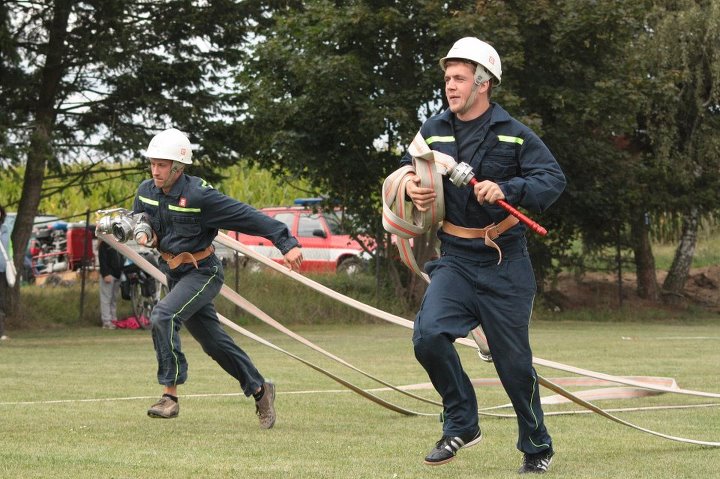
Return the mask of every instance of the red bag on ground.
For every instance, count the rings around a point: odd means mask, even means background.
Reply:
[[[139,329],[140,325],[137,320],[135,316],[129,316],[129,317],[114,321],[113,322],[118,329]]]
[[[148,328],[150,324],[150,320],[145,316],[141,316],[139,320],[136,316],[131,316],[118,320],[112,321],[118,329],[133,329]]]

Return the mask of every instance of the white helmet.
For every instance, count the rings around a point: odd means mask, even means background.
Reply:
[[[170,128],[155,135],[151,140],[145,153],[146,157],[150,158],[165,159],[175,161],[188,165],[192,164],[192,153],[191,144],[187,136],[176,128]]]
[[[500,84],[502,75],[500,58],[496,50],[487,43],[480,40],[474,37],[465,37],[456,41],[446,56],[440,59],[440,65],[444,72],[446,61],[456,59],[467,60],[483,67],[476,69],[475,78],[477,85],[494,77],[494,84]]]

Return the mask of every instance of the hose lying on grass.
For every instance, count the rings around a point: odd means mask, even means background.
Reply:
[[[613,383],[627,385],[633,388],[612,388],[613,397],[631,398],[648,395],[647,391],[658,393],[672,393],[720,399],[720,394],[679,388],[673,379],[668,381],[664,378],[642,377],[620,377],[583,369],[539,358],[533,358],[534,364],[587,377],[583,383],[590,385]],[[216,241],[302,283],[310,288],[375,317],[397,325],[412,329],[412,321],[399,317],[352,299],[290,270],[259,254],[223,233],[219,233]],[[361,370],[285,327],[225,285],[220,292],[224,297],[265,323],[324,355],[396,391],[422,401],[437,405],[439,404],[392,385]],[[406,415],[436,416],[437,414],[416,412],[389,402],[300,357],[281,348],[230,321],[220,314],[219,320],[227,326],[245,336],[291,357],[327,376],[356,393],[390,410]],[[558,384],[538,375],[540,384],[569,400],[612,421],[652,435],[675,441],[720,448],[720,442],[703,441],[668,435],[638,426],[617,417],[583,399],[580,394],[574,394],[564,389]],[[104,234],[102,238],[160,282],[166,283],[165,276],[157,269],[131,248],[118,242],[110,236]],[[477,348],[476,342],[461,337],[457,342],[462,345]],[[602,394],[593,390],[593,399],[603,399]],[[719,404],[704,404],[695,407],[711,407]],[[625,410],[639,410],[643,408],[622,409]],[[564,414],[574,414],[578,412],[571,411]],[[669,406],[673,408],[687,406]]]

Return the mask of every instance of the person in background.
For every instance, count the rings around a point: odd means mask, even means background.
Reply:
[[[99,284],[101,319],[102,329],[116,329],[115,321],[117,321],[117,300],[120,288],[120,281],[124,260],[123,256],[116,250],[106,242],[100,239],[98,246],[99,271],[100,275]]]
[[[7,301],[9,285],[8,286],[6,275],[7,264],[4,255],[0,254],[0,340],[6,340],[10,338],[4,334],[4,329],[7,307]],[[9,256],[9,241],[10,233],[9,229],[5,223],[6,216],[7,216],[5,208],[0,204],[0,241],[2,246]]]
[[[31,237],[27,250],[27,257],[29,257],[30,261],[31,270],[29,278],[30,278],[29,282],[34,282],[36,277],[39,273],[37,263],[35,259],[42,253],[42,250],[37,239]]]

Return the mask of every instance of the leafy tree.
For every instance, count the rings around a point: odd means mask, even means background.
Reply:
[[[55,179],[93,189],[91,176],[105,170],[103,162],[134,159],[156,130],[172,126],[182,129],[202,148],[196,153],[201,174],[244,157],[292,185],[303,184],[354,211],[364,232],[380,235],[380,187],[425,119],[445,107],[438,59],[462,36],[479,36],[496,46],[503,61],[503,83],[492,96],[516,117],[536,130],[554,153],[569,178],[568,189],[553,210],[538,218],[552,233],[542,240],[529,236],[540,284],[548,271],[578,259],[564,255],[573,239],[581,238],[590,252],[612,247],[633,251],[642,294],[653,298],[658,290],[646,218],[683,214],[688,220],[669,290],[685,282],[682,273],[692,255],[694,220],[716,208],[718,185],[718,61],[714,47],[718,45],[719,0],[617,0],[612,2],[485,0],[475,2],[350,0],[235,2],[229,0],[154,2],[135,0],[46,1],[0,3],[0,163],[23,181],[17,226],[13,234],[15,261],[19,264],[40,199],[61,185]],[[395,270],[398,281],[418,298],[423,285]],[[418,242],[418,250],[433,253],[433,237]],[[107,202],[127,196],[110,190]]]
[[[643,218],[648,207],[645,197],[649,191],[642,173],[648,166],[637,145],[636,116],[644,103],[640,90],[643,74],[637,67],[637,38],[643,34],[643,20],[648,2],[621,1],[613,2],[591,2],[567,0],[560,2],[539,2],[522,9],[525,60],[523,74],[519,77],[526,104],[542,115],[545,140],[558,158],[568,179],[567,190],[553,210],[554,229],[564,238],[582,238],[586,253],[605,251],[608,246],[621,249],[633,248],[638,265],[646,253],[630,227],[638,217]],[[583,257],[572,259],[578,267],[583,268]],[[654,265],[650,269],[654,279]]]
[[[522,73],[522,42],[513,2],[367,1],[340,1],[314,0],[272,11],[271,22],[255,30],[258,40],[239,80],[248,93],[248,118],[241,128],[250,129],[253,142],[247,155],[265,167],[308,179],[316,190],[340,202],[362,218],[371,234],[380,229],[380,192],[382,180],[398,166],[398,160],[426,117],[441,111],[444,101],[442,74],[437,62],[458,38],[470,35],[482,37],[502,47],[500,52],[511,73],[495,96],[512,110],[522,103],[512,71]],[[417,300],[424,286],[396,271],[396,275]],[[432,255],[434,238],[426,238],[426,242],[416,241],[416,249]],[[517,116],[531,118],[536,113],[525,109]]]
[[[239,61],[249,18],[258,6],[251,2],[235,2],[228,0],[155,2],[123,0],[56,0],[43,2],[5,1],[0,7],[0,156],[4,164],[25,164],[22,195],[19,201],[17,222],[12,236],[16,266],[21,263],[41,196],[46,172],[63,176],[67,165],[77,161],[96,163],[134,158],[155,131],[172,126],[188,132],[192,140],[204,147],[198,153],[212,152],[213,157],[202,162],[206,165],[232,161],[236,157],[226,145],[227,123],[237,115],[241,98],[227,96],[233,84],[226,70]],[[15,288],[11,306],[15,308],[19,289]]]
[[[576,156],[577,160],[564,163],[569,179],[568,191],[560,203],[568,208],[565,216],[576,224],[586,246],[595,251],[615,245],[618,251],[629,247],[634,252],[639,296],[657,300],[660,295],[650,241],[652,219],[668,216],[684,216],[685,226],[674,264],[663,288],[681,293],[691,262],[699,214],[716,210],[718,185],[718,116],[717,85],[718,1],[644,2],[599,2],[588,8],[587,2],[566,1],[554,4],[553,19],[548,24],[549,35],[527,46],[552,44],[554,48],[547,61],[528,70],[528,75],[535,69],[540,77],[525,77],[538,94],[528,98],[550,103],[536,108],[545,113],[548,142],[559,149],[559,158]],[[554,85],[543,85],[543,77],[551,77],[555,71]]]
[[[649,1],[586,2],[581,0],[554,2],[485,1],[469,4],[462,2],[395,2],[361,1],[333,2],[319,0],[273,12],[272,21],[257,31],[259,40],[241,81],[250,92],[248,125],[254,131],[253,156],[260,164],[310,179],[318,191],[327,192],[367,218],[379,218],[379,183],[392,170],[423,118],[440,111],[444,105],[441,78],[436,62],[457,38],[468,35],[481,37],[496,45],[503,60],[503,84],[492,95],[515,116],[536,130],[556,155],[569,178],[568,188],[558,205],[540,219],[551,231],[549,238],[529,240],[541,286],[545,272],[559,266],[572,240],[581,235],[589,252],[607,248],[633,249],[643,295],[656,296],[657,285],[646,217],[664,204],[655,189],[656,160],[646,147],[647,140],[638,125],[638,114],[646,108],[646,72],[638,66]]]
[[[652,84],[646,108],[641,117],[652,153],[659,161],[653,173],[661,178],[654,178],[656,186],[662,185],[667,194],[663,196],[663,211],[682,216],[682,229],[674,260],[663,285],[668,301],[681,297],[691,266],[701,218],[716,211],[718,203],[720,160],[720,63],[720,0],[693,0],[671,1],[660,0],[655,2],[647,23],[648,34],[641,45],[643,65]]]

